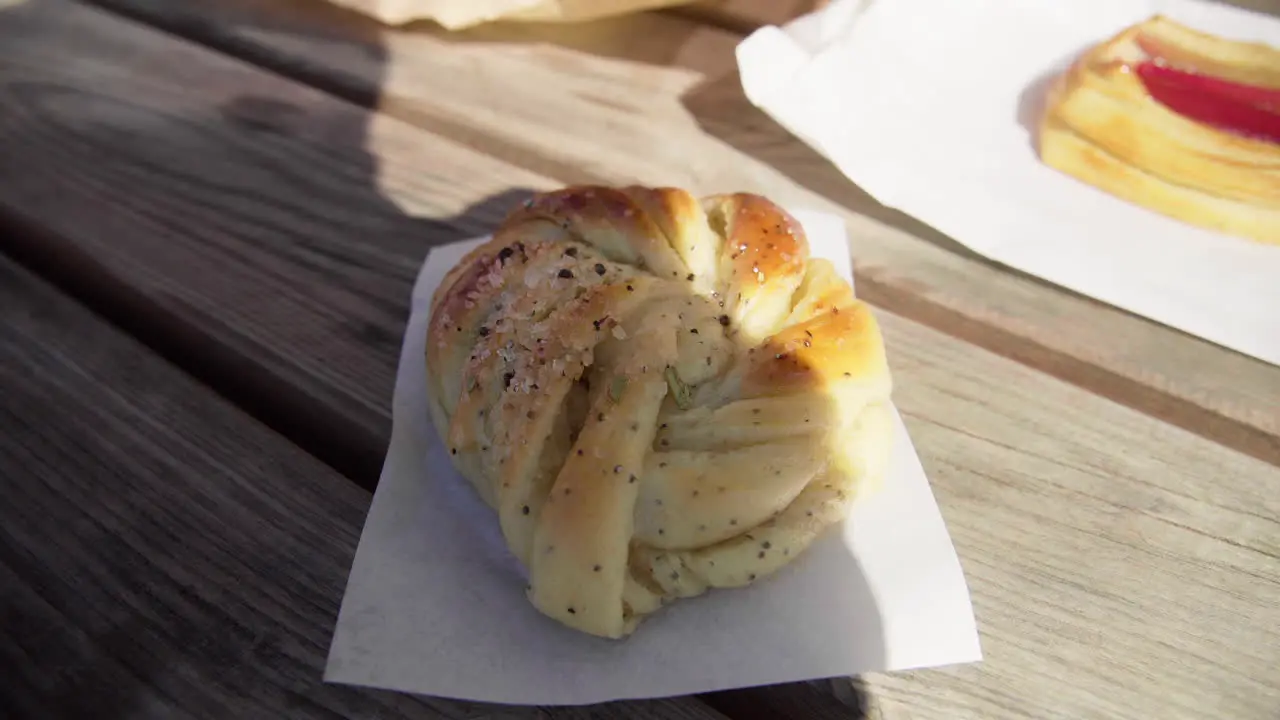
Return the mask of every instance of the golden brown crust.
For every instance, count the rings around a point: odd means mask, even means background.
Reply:
[[[1225,79],[1250,82],[1266,88],[1280,80],[1279,54],[1263,46],[1230,42],[1199,33],[1158,15],[1122,32],[1083,55],[1052,85],[1038,129],[1038,150],[1043,163],[1133,203],[1192,224],[1264,242],[1280,243],[1280,146],[1266,140],[1242,136],[1188,119],[1153,99],[1133,70],[1134,64],[1150,58],[1145,48],[1160,47],[1161,56],[1189,63]]]
[[[469,254],[450,272],[433,297],[426,356],[433,419],[460,471],[496,511],[507,545],[530,572],[529,600],[544,614],[580,631],[613,638],[628,634],[642,617],[672,600],[760,579],[798,556],[819,533],[844,517],[855,494],[879,482],[889,450],[891,380],[875,318],[828,262],[809,258],[808,242],[798,222],[767,199],[744,193],[697,199],[681,189],[573,187],[537,196],[510,214],[491,240]]]

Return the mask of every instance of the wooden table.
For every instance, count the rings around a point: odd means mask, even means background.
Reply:
[[[428,25],[393,31],[311,0],[0,0],[0,514],[0,716],[22,718],[841,718],[1280,718],[1280,370],[980,260],[931,229],[876,204],[743,99],[734,68],[732,47],[753,25],[805,11],[807,3],[735,0],[568,27],[493,26],[450,36]],[[897,382],[896,399],[928,471],[970,584],[986,657],[980,664],[586,708],[498,707],[328,685],[320,680],[332,625],[389,434],[391,393],[412,279],[429,247],[485,232],[527,192],[574,182],[675,184],[700,192],[747,190],[841,214],[850,227],[860,293],[878,308]]]

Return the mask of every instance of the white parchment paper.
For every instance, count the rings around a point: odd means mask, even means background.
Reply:
[[[525,599],[523,572],[506,548],[493,513],[454,470],[431,425],[425,399],[424,338],[431,296],[449,268],[483,239],[442,247],[429,254],[416,283],[395,389],[392,441],[350,574],[324,677],[328,681],[509,704],[574,705],[632,698],[659,697],[852,674],[977,661],[982,656],[966,583],[928,482],[900,419],[891,470],[883,491],[857,505],[848,521],[816,542],[807,553],[769,580],[674,603],[644,622],[626,641],[608,641],[573,632],[540,615]],[[810,237],[814,255],[830,258],[846,278],[852,279],[844,222],[830,215],[795,212]]]
[[[739,44],[737,55],[744,91],[752,102],[825,157],[881,203],[908,213],[987,257],[1075,291],[1265,361],[1280,365],[1280,249],[1194,227],[1120,200],[1041,164],[1034,150],[1032,131],[1048,81],[1085,49],[1158,12],[1207,32],[1280,46],[1280,19],[1198,0],[839,0],[785,28],[764,27]]]

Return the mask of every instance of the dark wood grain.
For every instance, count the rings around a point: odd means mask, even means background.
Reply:
[[[321,683],[322,669],[347,574],[370,497],[358,487],[11,262],[0,259],[0,466],[6,496],[0,508],[0,715],[7,718],[374,718],[674,718],[712,720],[717,716],[694,701],[674,700],[546,710],[446,701]]]
[[[300,86],[71,3],[36,1],[3,14],[0,24],[0,136],[9,150],[0,166],[0,205],[9,233],[0,233],[1,246],[206,382],[371,487],[376,478],[389,427],[389,402],[412,277],[429,245],[480,233],[518,201],[511,183],[530,177],[457,146],[437,146],[440,165],[401,181],[443,190],[432,194],[438,219],[414,219],[379,194],[376,164],[364,150],[367,114]],[[134,453],[123,441],[138,432],[171,432],[196,446],[214,468],[245,452],[232,468],[260,468],[237,479],[236,493],[249,493],[271,513],[257,516],[234,504],[201,528],[226,526],[243,535],[238,545],[213,548],[218,557],[263,554],[300,572],[324,576],[327,585],[300,584],[291,572],[255,578],[242,568],[209,568],[176,554],[164,566],[213,597],[235,592],[234,582],[256,582],[234,609],[236,619],[260,599],[281,612],[293,600],[335,613],[369,495],[314,459],[296,468],[254,455],[255,445],[214,433],[254,420],[221,400],[222,426],[183,423],[218,414],[169,397],[178,390],[147,365],[135,369],[128,387],[98,377],[103,394],[163,403],[155,419],[80,389],[86,403],[101,405],[76,431],[102,427],[102,447],[84,450],[81,457],[101,456],[103,465],[84,477],[116,489],[136,475],[173,484],[137,517],[156,511],[176,519],[135,538],[117,523],[101,527],[93,538],[125,566],[110,565],[115,572],[156,562],[144,551],[204,515],[215,489],[182,485],[214,472],[207,463],[173,476],[129,464]],[[664,718],[707,720],[721,716],[692,698],[533,711],[431,701],[443,717]],[[147,606],[124,591],[153,582],[148,576],[119,575],[112,587],[103,569],[100,602],[125,594],[118,615]],[[66,523],[92,522],[75,514],[90,498],[50,496],[26,499]],[[6,581],[39,583],[42,564],[60,572],[68,557],[36,557],[10,569]],[[305,711],[236,714],[256,702],[251,672],[237,670],[246,704],[220,717],[306,717]],[[305,642],[316,683],[332,617],[309,629]],[[231,666],[263,640],[256,631],[216,649]],[[62,451],[27,445],[17,462],[49,462]],[[297,530],[281,519],[297,513],[313,521],[296,540],[280,537]],[[90,663],[107,662],[116,650],[86,646]],[[198,626],[170,640],[176,646],[202,642]],[[310,568],[289,552],[314,551],[324,568]],[[470,181],[459,187],[446,176],[470,166]],[[337,506],[305,504],[331,489]],[[82,475],[85,469],[51,467],[51,477]],[[359,715],[361,706],[336,704],[333,713]],[[186,587],[162,598],[193,602]],[[58,397],[71,416],[83,412],[68,397]],[[48,382],[76,369],[50,366]],[[273,495],[286,490],[302,494],[286,503]],[[326,479],[322,488],[298,487],[314,477]],[[89,336],[80,351],[109,343]],[[398,708],[403,700],[388,696],[379,707]],[[167,617],[178,611],[161,606],[149,611]],[[104,689],[117,683],[93,676]],[[275,662],[268,643],[263,662]],[[38,616],[45,627],[58,615]],[[35,513],[31,504],[7,506]],[[77,47],[74,58],[57,48]]]
[[[0,141],[6,149],[0,168],[0,215],[27,231],[8,236],[9,247],[100,307],[246,407],[345,473],[372,486],[389,433],[391,388],[412,278],[430,245],[482,233],[515,204],[530,181],[548,182],[446,141],[435,143],[428,165],[397,169],[391,178],[368,151],[370,115],[324,94],[162,34],[68,2],[35,0],[0,12]],[[382,185],[416,188],[424,199],[409,214],[390,200]]]
[[[388,429],[391,387],[413,270],[430,245],[476,234],[493,224],[518,198],[501,183],[528,179],[528,186],[553,183],[406,128],[421,143],[414,154],[439,163],[419,169],[442,178],[424,198],[466,209],[445,221],[415,221],[384,198],[398,188],[379,184],[375,159],[363,150],[373,132],[368,114],[310,90],[90,10],[49,2],[26,7],[17,21],[0,27],[9,84],[0,90],[24,105],[7,115],[0,107],[0,141],[22,150],[0,174],[0,206],[24,232],[1,242],[184,368],[368,487],[375,481]],[[786,697],[808,697],[803,718],[861,717],[861,700],[851,691],[848,702],[811,684],[795,684]],[[708,700],[745,718],[770,717],[774,688],[715,694]],[[60,43],[75,43],[78,57],[62,59],[54,49]],[[319,171],[336,173],[335,179],[305,177],[319,154]],[[463,200],[492,191],[494,201],[469,207]],[[166,62],[180,69],[156,74]]]
[[[475,708],[437,706],[390,694],[321,685],[322,662],[369,497],[353,485],[8,261],[0,261],[0,471],[6,482],[0,517],[0,607],[5,640],[0,641],[0,705],[6,717],[322,717],[345,716],[464,717]]]
[[[34,0],[0,23],[0,100],[0,140],[16,151],[0,169],[0,218],[21,231],[4,236],[0,245],[265,422],[370,488],[375,480],[388,432],[391,387],[413,272],[430,245],[475,235],[491,227],[532,186],[550,187],[554,182],[411,129],[374,128],[370,114],[305,87],[147,29],[70,3]],[[434,159],[387,181],[379,176],[379,161],[365,149],[378,131],[414,145],[414,157]],[[838,699],[817,694],[809,706],[829,709],[810,717],[858,717]],[[690,698],[658,705],[690,718],[713,712]],[[407,187],[417,205],[404,210],[387,199]],[[732,692],[714,698],[742,708]],[[56,51],[59,45],[79,48],[71,58]],[[443,215],[444,219],[415,219],[422,213]],[[560,708],[556,717],[587,711]]]

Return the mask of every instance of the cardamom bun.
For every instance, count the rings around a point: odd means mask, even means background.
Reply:
[[[807,238],[796,220],[764,197],[741,193],[698,198],[678,188],[572,187],[536,196],[511,213],[491,239],[454,266],[433,296],[426,352],[430,412],[456,467],[495,512],[510,550],[529,571],[528,599],[545,615],[576,630],[608,638],[625,637],[645,617],[672,600],[760,581],[799,557],[821,532],[843,520],[854,498],[881,482],[893,435],[890,377],[882,337],[873,315],[829,262],[810,257]]]

